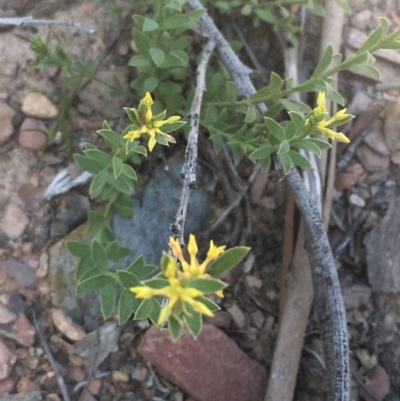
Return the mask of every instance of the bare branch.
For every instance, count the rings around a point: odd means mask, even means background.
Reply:
[[[31,15],[26,17],[4,18],[0,18],[0,25],[28,26],[32,25],[41,26],[43,25],[48,26],[66,26],[85,31],[92,34],[97,31],[97,27],[92,25],[88,25],[71,21],[64,21],[48,20],[34,19]]]
[[[202,98],[205,92],[205,74],[207,65],[212,52],[215,46],[215,42],[210,39],[204,50],[197,72],[196,88],[194,97],[190,111],[191,120],[190,125],[191,127],[185,154],[185,160],[181,174],[183,178],[183,186],[178,209],[175,220],[171,227],[171,231],[174,237],[179,237],[181,246],[185,246],[183,237],[188,205],[190,190],[197,187],[196,180],[197,153],[198,149],[198,133]]]
[[[300,210],[304,217],[309,235],[309,258],[312,263],[314,288],[317,302],[322,304],[320,310],[325,312],[319,315],[320,322],[323,327],[326,364],[330,370],[328,394],[328,400],[343,401],[349,401],[349,385],[350,381],[349,364],[349,347],[345,312],[337,274],[329,242],[318,210],[312,202],[297,169],[293,167],[286,177]],[[229,45],[207,13],[204,13],[201,19],[204,36],[216,41],[216,49],[223,62],[238,86],[238,92],[239,96],[246,98],[255,93],[255,89],[249,77],[250,69],[244,66]],[[192,9],[205,9],[199,0],[187,0],[187,5]],[[264,104],[258,104],[257,106],[261,113],[265,113],[267,109]]]

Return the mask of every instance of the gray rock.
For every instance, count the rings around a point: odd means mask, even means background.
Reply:
[[[30,391],[32,392],[27,392],[16,394],[4,394],[0,396],[0,401],[40,401],[43,399],[42,396],[42,392],[38,391]]]
[[[122,245],[133,249],[133,253],[121,261],[119,267],[127,266],[138,256],[143,254],[147,263],[158,265],[163,250],[168,251],[168,239],[171,234],[170,225],[174,222],[182,187],[182,181],[180,174],[184,160],[180,157],[168,161],[166,167],[157,169],[154,176],[148,183],[142,192],[134,196],[133,202],[134,206],[134,215],[132,219],[127,219],[115,214],[112,222],[115,234]],[[191,191],[189,201],[186,224],[184,231],[186,235],[201,230],[205,225],[210,213],[207,192],[200,188]]]

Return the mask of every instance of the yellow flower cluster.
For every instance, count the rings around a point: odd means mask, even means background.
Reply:
[[[328,138],[332,140],[336,140],[345,143],[349,143],[350,141],[343,133],[334,131],[331,127],[337,125],[341,125],[337,122],[343,121],[348,119],[351,115],[346,113],[347,109],[342,109],[329,119],[325,119],[327,113],[325,93],[323,92],[319,92],[317,100],[317,107],[314,108],[312,112],[312,117],[308,120],[311,125],[311,130],[316,131]]]
[[[150,135],[148,145],[149,151],[152,151],[156,143],[156,136],[160,135],[165,138],[166,141],[172,143],[176,143],[175,138],[161,131],[159,128],[166,124],[171,124],[180,120],[180,116],[173,116],[164,120],[166,114],[166,110],[158,115],[154,116],[152,110],[153,100],[149,92],[147,92],[144,98],[140,102],[138,110],[134,108],[130,109],[134,114],[140,128],[130,131],[123,137],[132,141],[139,138],[144,134]]]
[[[213,312],[203,303],[195,299],[206,294],[195,288],[190,287],[191,280],[201,278],[206,278],[210,277],[207,273],[207,268],[211,262],[224,252],[225,246],[216,247],[212,240],[206,258],[201,264],[196,257],[198,251],[198,247],[194,236],[190,235],[188,246],[188,250],[190,257],[190,264],[185,260],[178,240],[171,237],[169,244],[172,251],[181,264],[182,271],[173,257],[169,255],[165,255],[168,259],[168,263],[165,269],[164,274],[168,281],[168,285],[162,288],[157,289],[142,285],[130,288],[137,298],[148,299],[158,295],[169,299],[168,305],[163,308],[159,316],[158,323],[159,325],[177,312],[178,316],[182,310],[184,303],[191,305],[196,312],[209,316],[213,316]],[[222,290],[216,292],[217,295],[222,296]]]

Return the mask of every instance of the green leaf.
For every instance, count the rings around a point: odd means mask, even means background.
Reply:
[[[282,127],[274,120],[268,117],[264,117],[265,122],[269,132],[280,142],[284,140],[285,138],[284,131]]]
[[[294,151],[289,151],[288,154],[293,164],[299,166],[304,169],[311,169],[312,167],[311,163],[310,163],[309,159],[308,159],[299,153]]]
[[[177,121],[175,122],[170,124],[166,124],[164,125],[160,128],[163,133],[169,133],[175,131],[179,129],[186,124],[186,121]]]
[[[148,35],[143,33],[136,28],[133,28],[132,33],[132,37],[135,44],[140,54],[146,56],[148,55],[149,47],[149,40]]]
[[[188,65],[188,57],[186,53],[182,51],[178,50],[173,50],[167,55],[165,57],[162,63],[159,67],[162,68],[185,67],[189,66]]]
[[[126,247],[124,247],[119,245],[117,240],[110,242],[106,247],[106,251],[108,259],[118,262],[120,258],[127,256],[131,253],[131,249]]]
[[[70,253],[74,255],[82,258],[85,257],[90,257],[91,255],[91,247],[87,244],[81,242],[75,241],[68,241],[67,243],[67,247]]]
[[[122,171],[123,175],[127,176],[127,177],[136,181],[137,179],[137,175],[135,171],[130,165],[124,164],[123,163]]]
[[[171,338],[174,343],[178,340],[182,333],[183,327],[183,323],[179,322],[175,317],[171,315],[168,319],[168,327]]]
[[[167,279],[159,278],[155,278],[153,279],[147,280],[143,282],[143,285],[147,286],[153,289],[159,289],[169,286],[169,282]]]
[[[279,154],[283,154],[288,153],[290,149],[290,145],[289,141],[285,140],[283,140],[279,146],[277,153]]]
[[[160,312],[161,312],[161,306],[159,302],[156,299],[152,298],[151,300],[153,304],[152,310],[151,311],[149,315],[149,319],[151,320],[153,324],[157,325]]]
[[[165,55],[163,51],[161,49],[157,48],[151,48],[149,51],[151,57],[153,61],[157,66],[157,67],[161,67],[160,66],[163,61],[165,57]]]
[[[89,194],[92,199],[93,199],[100,195],[101,194],[108,179],[108,174],[107,170],[103,170],[94,176],[89,189]]]
[[[329,99],[337,103],[342,106],[344,106],[344,101],[341,95],[336,91],[334,91],[327,93],[326,96]]]
[[[118,310],[118,319],[119,325],[123,324],[124,323],[129,319],[133,312],[134,306],[134,297],[131,291],[124,289],[121,294],[119,301]]]
[[[362,54],[363,52],[368,51],[378,44],[381,40],[386,32],[388,27],[387,20],[386,22],[386,29],[384,29],[384,24],[380,24],[380,26],[373,32],[369,36],[364,43],[358,50],[356,53],[356,55]],[[381,23],[383,19],[380,19]]]
[[[363,71],[369,74],[378,81],[381,81],[381,75],[378,69],[371,65],[359,64],[352,67],[354,68]]]
[[[145,319],[149,317],[152,311],[154,304],[153,305],[152,299],[144,299],[139,306],[135,314],[134,319],[135,320],[141,320]]]
[[[110,277],[107,275],[101,273],[98,268],[93,268],[85,273],[81,278],[81,279],[78,283],[78,287],[81,287],[85,292],[94,290],[98,290],[107,285],[110,281]]]
[[[143,255],[140,255],[126,270],[136,275],[138,278],[140,280],[149,275],[153,272],[159,268],[156,266],[150,265],[146,265],[144,259]]]
[[[99,269],[103,270],[107,269],[107,262],[108,260],[106,251],[102,244],[96,240],[94,240],[91,247],[92,251],[92,258],[95,264]]]
[[[223,289],[227,287],[227,284],[220,280],[212,278],[198,278],[191,281],[189,287],[191,288],[195,288],[201,291],[205,294],[212,293],[214,293]]]
[[[194,338],[195,339],[197,338],[200,333],[202,329],[202,317],[200,313],[193,311],[190,316],[186,315],[184,316],[184,320],[190,332]],[[187,304],[185,304],[189,307],[191,305]]]
[[[143,32],[147,32],[155,30],[159,28],[159,24],[154,20],[148,18],[144,18],[144,20],[142,30]]]
[[[261,19],[269,23],[274,25],[276,22],[276,16],[271,12],[270,8],[264,8],[266,9],[259,8],[255,8],[254,11],[257,16]]]
[[[313,73],[311,78],[312,78],[319,75],[329,66],[332,61],[333,55],[333,49],[332,45],[328,45],[328,46],[325,50],[318,64]]]
[[[74,154],[73,157],[76,163],[84,170],[89,172],[93,174],[96,174],[100,172],[104,168],[102,164],[95,160],[86,156],[78,154]]]
[[[103,168],[108,167],[111,161],[111,157],[104,152],[98,149],[89,149],[84,151],[85,154],[89,157],[99,162],[103,167]]]
[[[321,150],[317,145],[312,142],[309,141],[309,139],[303,139],[297,141],[291,142],[292,147],[294,147],[300,149],[304,149],[312,152],[318,156],[319,157],[321,157]]]
[[[157,77],[151,77],[147,79],[146,79],[144,83],[143,84],[143,91],[152,93],[157,87],[160,81],[159,80]]]
[[[128,289],[139,285],[139,281],[136,275],[126,270],[118,270],[117,273],[120,283],[124,288]]]
[[[286,174],[289,172],[292,166],[291,158],[286,154],[279,154],[278,157],[281,163],[285,173]]]
[[[244,123],[246,124],[250,124],[254,122],[258,119],[258,112],[255,106],[251,104],[250,103],[245,116]]]
[[[319,147],[322,150],[331,148],[331,144],[328,142],[324,140],[313,138],[308,138],[307,141],[312,143]]]
[[[104,120],[102,129],[97,131],[105,140],[107,144],[110,148],[111,150],[115,151],[122,146],[122,144],[121,140],[116,133],[112,130],[111,129],[106,121],[105,122]]]
[[[222,254],[215,260],[211,263],[209,267],[211,276],[216,276],[221,274],[233,268],[239,264],[244,258],[247,254],[251,248],[245,247],[235,247],[226,251]]]
[[[103,318],[106,319],[109,317],[114,310],[115,306],[117,292],[116,291],[116,286],[114,282],[110,281],[109,283],[100,290],[100,301]]]
[[[269,145],[268,146],[264,146],[252,152],[249,157],[250,157],[251,160],[257,160],[269,158],[273,151],[273,147]]]
[[[133,193],[134,189],[133,184],[130,179],[127,178],[123,175],[119,176],[116,180],[113,175],[109,175],[108,178],[108,183],[113,187],[124,193],[128,194],[129,195]]]
[[[217,311],[221,309],[217,304],[206,297],[202,296],[198,297],[196,297],[195,300],[200,302],[202,303],[209,309],[213,312]]]
[[[143,55],[136,55],[131,58],[128,64],[129,66],[134,67],[142,68],[151,66],[151,59]]]
[[[123,168],[123,162],[118,156],[114,156],[112,161],[113,163],[113,170],[115,179],[116,179],[121,175]]]
[[[90,254],[90,257],[84,257],[79,260],[76,270],[75,277],[76,275],[76,280],[79,282],[84,275],[89,271],[95,267],[95,266]]]
[[[187,27],[190,22],[191,22],[189,18],[185,15],[180,14],[176,14],[166,19],[162,25],[162,29],[168,30],[170,29],[174,29],[183,27]]]

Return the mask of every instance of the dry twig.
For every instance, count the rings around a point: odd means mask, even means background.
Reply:
[[[317,209],[310,199],[310,195],[305,188],[297,169],[292,168],[287,175],[287,180],[301,212],[304,217],[306,226],[309,233],[309,257],[313,267],[313,275],[314,289],[319,309],[319,320],[323,328],[326,363],[328,367],[328,400],[349,401],[349,358],[348,339],[345,312],[336,270],[331,251],[324,227]],[[243,65],[206,12],[201,17],[203,35],[216,41],[216,49],[222,61],[238,86],[238,96],[246,98],[255,93],[255,89],[249,77],[250,69]],[[188,0],[187,5],[192,9],[204,9],[199,0]],[[263,104],[257,104],[260,113],[265,113],[267,107]]]
[[[73,22],[74,21],[64,21],[48,20],[34,19],[31,15],[26,17],[4,18],[0,18],[0,25],[28,26],[33,25],[39,26],[43,25],[48,26],[65,26],[73,28],[82,30],[92,34],[96,32],[97,28],[96,26]]]

